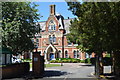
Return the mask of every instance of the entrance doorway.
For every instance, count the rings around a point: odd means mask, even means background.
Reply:
[[[51,60],[55,59],[55,55],[52,53],[50,53],[50,60]]]

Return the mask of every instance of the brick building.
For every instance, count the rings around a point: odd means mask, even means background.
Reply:
[[[42,29],[40,33],[36,34],[37,37],[33,40],[35,41],[38,48],[37,47],[37,51],[41,53],[41,55],[44,55],[44,58],[47,60],[52,60],[56,58],[72,58],[85,59],[87,55],[85,54],[87,53],[83,53],[78,49],[76,48],[77,44],[70,43],[69,44],[67,39],[66,37],[66,33],[67,35],[70,31],[69,30],[70,25],[70,21],[74,19],[67,18],[69,19],[64,19],[64,17],[60,14],[56,14],[55,9],[55,5],[50,5],[50,14],[47,20],[48,21],[39,22],[36,24],[40,24],[41,29]]]

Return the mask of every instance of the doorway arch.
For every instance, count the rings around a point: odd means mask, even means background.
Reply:
[[[55,57],[56,59],[58,55],[57,52],[58,52],[56,48],[56,47],[51,44],[48,46],[47,47],[45,50],[46,54],[45,55],[46,60],[55,60]]]

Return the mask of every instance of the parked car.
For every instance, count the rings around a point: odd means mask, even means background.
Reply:
[[[21,59],[19,59],[14,56],[12,58],[12,63],[21,63],[22,62]]]

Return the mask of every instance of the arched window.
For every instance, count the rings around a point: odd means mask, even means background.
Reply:
[[[65,51],[65,57],[68,58],[68,51]]]
[[[74,52],[74,58],[77,58],[77,51],[74,50],[73,54]]]
[[[77,58],[79,58],[80,57],[79,52],[77,49]]]
[[[52,43],[52,39],[51,35],[49,35],[49,39],[50,43]]]
[[[54,27],[53,29],[56,30],[56,26],[54,24],[53,28]]]
[[[49,37],[49,41],[50,43],[55,42],[56,42],[56,38],[55,35],[51,36],[50,34]]]
[[[48,27],[49,27],[49,31],[53,31],[56,30],[56,27],[53,21],[54,20],[50,20]]]
[[[50,23],[53,23],[53,20],[51,20]]]
[[[61,52],[59,49],[58,54],[58,58],[60,58]]]
[[[53,42],[56,42],[56,38],[54,34],[53,37]]]
[[[39,43],[39,39],[37,37],[36,42],[37,43]]]

